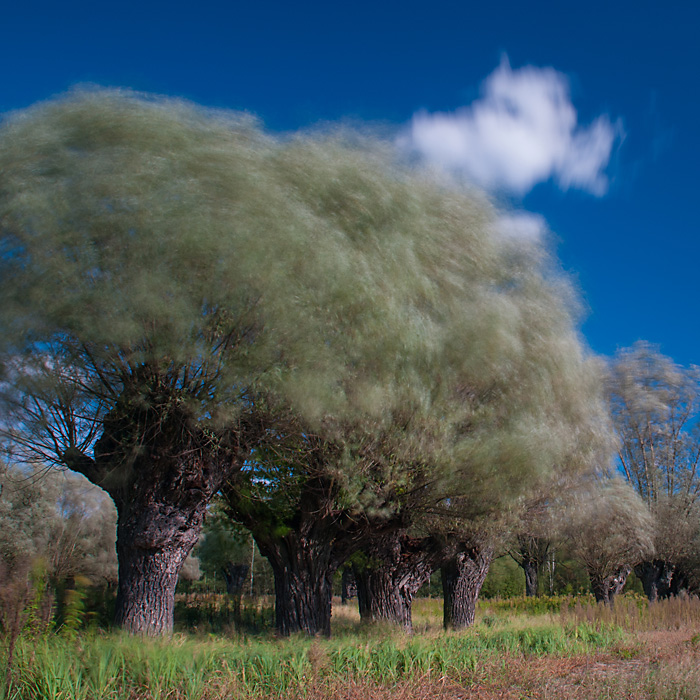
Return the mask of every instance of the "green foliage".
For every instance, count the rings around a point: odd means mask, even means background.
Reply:
[[[274,140],[246,116],[204,110],[188,103],[121,91],[77,91],[7,117],[0,128],[0,296],[0,366],[8,435],[16,459],[35,460],[80,471],[108,491],[120,508],[120,532],[152,541],[181,529],[177,519],[202,508],[229,478],[241,521],[280,536],[296,527],[300,510],[337,516],[383,518],[402,510],[451,520],[495,514],[558,470],[577,471],[598,460],[610,445],[596,362],[588,358],[575,329],[576,297],[543,241],[519,238],[499,232],[497,211],[479,194],[453,188],[397,163],[389,145],[361,134],[331,130]],[[181,547],[192,546],[199,522],[194,518]],[[304,498],[327,487],[322,499]],[[124,521],[132,505],[133,528]]]
[[[86,594],[84,588],[89,582],[85,577],[76,577],[73,582],[73,586],[67,589],[64,594],[63,613],[63,618],[60,631],[63,635],[69,638],[75,638],[79,629],[83,624],[85,619],[85,604]]]
[[[492,562],[481,590],[481,598],[508,597],[515,597],[522,596],[525,589],[525,583],[523,571],[510,557],[499,557]]]
[[[201,537],[194,551],[199,560],[202,573],[210,579],[222,579],[222,569],[229,563],[250,565],[252,560],[259,560],[258,567],[264,566],[264,559],[258,550],[252,555],[251,548],[255,546],[249,531],[239,524],[231,520],[223,510],[219,501],[215,500],[209,507],[203,528]]]

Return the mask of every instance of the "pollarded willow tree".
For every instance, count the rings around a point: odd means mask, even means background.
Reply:
[[[423,372],[435,341],[427,312],[437,295],[424,265],[449,260],[437,234],[421,243],[428,260],[414,264],[416,239],[391,224],[405,202],[392,198],[393,175],[385,150],[343,146],[344,138],[303,138],[279,143],[265,136],[249,119],[168,100],[118,91],[78,92],[6,117],[0,131],[0,280],[1,288],[3,434],[14,459],[44,462],[78,471],[108,492],[117,506],[119,578],[116,622],[132,632],[156,634],[172,629],[174,592],[179,571],[199,534],[207,504],[225,481],[240,471],[256,447],[277,425],[281,405],[308,429],[330,419],[380,425],[399,401],[419,406],[428,392]],[[368,206],[347,193],[352,180],[380,170],[385,186]],[[358,215],[351,230],[337,225],[349,207]],[[333,162],[334,179],[327,182],[322,168]]]
[[[473,624],[476,601],[493,556],[494,523],[524,500],[540,500],[553,483],[562,483],[610,461],[612,443],[610,423],[603,401],[602,366],[584,352],[576,333],[570,308],[564,303],[566,286],[563,280],[552,281],[551,270],[516,249],[517,254],[504,260],[503,274],[512,276],[511,283],[500,289],[503,303],[515,306],[518,312],[497,318],[504,332],[518,338],[517,351],[499,346],[489,359],[496,374],[488,379],[488,391],[481,392],[477,365],[459,368],[457,386],[476,389],[468,394],[474,419],[460,424],[448,443],[449,449],[439,457],[450,465],[442,477],[431,482],[434,465],[428,461],[407,493],[393,496],[391,502],[402,516],[401,529],[368,544],[364,549],[368,564],[355,572],[366,599],[373,594],[374,600],[361,600],[366,618],[391,620],[410,629],[410,606],[413,595],[434,570],[442,568],[445,599],[444,626],[458,628]],[[543,258],[547,252],[539,245],[535,249]]]
[[[609,382],[611,408],[616,431],[620,439],[619,458],[625,477],[647,506],[655,521],[654,555],[637,564],[636,571],[650,600],[669,595],[681,578],[679,567],[693,555],[699,529],[697,511],[700,500],[700,437],[697,420],[700,403],[700,370],[696,367],[683,368],[648,343],[640,342],[631,347],[620,351],[611,363]]]
[[[633,568],[653,554],[654,550],[652,517],[642,501],[633,489],[619,477],[592,481],[580,487],[566,499],[560,515],[565,521],[562,528],[569,538],[575,555],[586,567],[596,601],[613,604],[615,596],[622,591]]]

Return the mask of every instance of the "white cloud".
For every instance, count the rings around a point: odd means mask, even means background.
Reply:
[[[614,142],[622,133],[620,123],[612,123],[607,115],[598,117],[590,126],[579,126],[577,114],[570,100],[568,81],[565,76],[551,68],[524,67],[513,71],[505,58],[501,64],[484,82],[482,97],[452,113],[417,113],[401,139],[401,144],[416,152],[429,163],[466,177],[489,189],[505,189],[523,194],[538,183],[554,178],[562,189],[579,188],[600,196],[607,190],[608,182],[605,172]]]

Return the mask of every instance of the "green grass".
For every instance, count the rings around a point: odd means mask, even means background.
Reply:
[[[348,681],[389,685],[408,680],[451,678],[463,682],[475,674],[485,660],[504,654],[533,655],[574,655],[615,645],[622,636],[614,627],[586,623],[561,625],[546,621],[521,626],[506,620],[496,625],[479,624],[467,632],[430,634],[412,637],[378,628],[327,640],[298,637],[282,641],[271,638],[250,638],[230,639],[178,635],[168,640],[141,639],[119,634],[87,634],[74,638],[53,634],[38,640],[20,640],[16,650],[14,679],[4,700],[43,700],[49,697],[64,700],[121,700],[125,698],[208,700],[215,698],[245,698],[299,696],[314,682]]]
[[[356,605],[334,607],[332,640],[303,638],[276,639],[268,629],[252,634],[177,633],[170,639],[147,639],[96,630],[62,629],[49,633],[18,638],[9,686],[0,688],[0,700],[252,700],[258,698],[323,698],[335,696],[365,698],[370,687],[389,694],[395,686],[413,698],[413,688],[429,688],[420,697],[431,697],[436,688],[452,683],[460,687],[522,684],[527,697],[527,683],[544,685],[557,681],[560,667],[566,675],[585,659],[595,659],[611,676],[582,677],[579,697],[602,697],[614,687],[631,688],[636,682],[648,695],[627,694],[631,697],[667,698],[663,686],[683,689],[677,697],[691,697],[700,684],[697,668],[700,661],[700,600],[679,598],[650,605],[635,595],[619,597],[613,610],[597,604],[589,597],[491,600],[479,604],[476,626],[464,632],[442,632],[440,600],[420,599],[414,604],[414,636],[408,636],[387,625],[361,625]],[[655,659],[656,649],[668,651],[668,659]],[[641,655],[650,656],[642,667]],[[0,653],[0,669],[5,661]]]

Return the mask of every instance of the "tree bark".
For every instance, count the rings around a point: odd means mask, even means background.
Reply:
[[[489,545],[475,545],[459,553],[442,566],[442,580],[444,600],[444,629],[461,629],[469,627],[474,624],[476,605],[479,594],[489,569],[493,556],[493,547]]]
[[[593,572],[589,572],[589,576],[591,581],[591,587],[597,602],[601,602],[611,607],[614,606],[614,599],[623,590],[629,575],[631,572],[631,567],[622,567],[615,573],[606,577],[602,577]]]
[[[123,498],[120,493],[115,499],[118,513],[117,536],[117,550],[119,569],[119,579],[115,615],[115,624],[132,633],[151,635],[170,634],[173,628],[174,596],[180,570],[199,537],[207,504],[211,498],[214,485],[193,495],[189,493],[187,479],[183,478],[178,487],[170,482],[171,488],[161,488],[168,480],[158,479],[160,488],[153,488],[152,482],[136,479],[132,486],[130,499]],[[177,474],[179,470],[172,468],[169,473]]]
[[[308,531],[303,536],[294,530],[281,537],[256,534],[256,541],[260,550],[270,563],[273,570],[275,585],[275,621],[277,633],[281,636],[287,636],[299,632],[309,635],[322,635],[329,638],[331,631],[332,586],[334,573],[343,562],[336,555],[333,545],[333,530],[329,528],[325,533]]]
[[[180,552],[171,550],[145,550],[130,546],[125,546],[123,540],[118,548],[119,568],[119,583],[116,603],[115,624],[132,634],[158,635],[171,633],[173,628],[174,596],[180,568],[184,558]]]
[[[138,401],[125,392],[121,403],[104,419],[102,435],[95,445],[93,459],[73,449],[66,451],[62,458],[68,467],[81,473],[110,494],[118,511],[117,550],[119,566],[119,581],[114,622],[129,632],[148,635],[170,634],[173,628],[174,594],[180,569],[199,537],[207,505],[226,479],[239,470],[252,440],[262,431],[257,424],[231,428],[229,435],[216,441],[212,434],[202,432],[184,407],[175,402],[166,409],[162,408],[165,398],[148,393],[145,381],[135,384]]]
[[[675,567],[668,562],[661,560],[654,560],[641,563],[634,568],[635,572],[638,578],[641,580],[644,592],[650,602],[655,602],[660,598],[666,598],[670,596],[671,592],[671,586],[675,571]]]
[[[524,559],[521,565],[525,573],[526,593],[526,597],[536,597],[538,594],[538,567],[537,563],[529,559]]]
[[[403,531],[397,531],[374,537],[369,545],[363,550],[367,557],[367,565],[353,567],[357,583],[358,601],[361,618],[365,621],[387,621],[395,624],[412,633],[412,601],[415,594],[444,559],[444,547],[432,538],[411,538]]]

